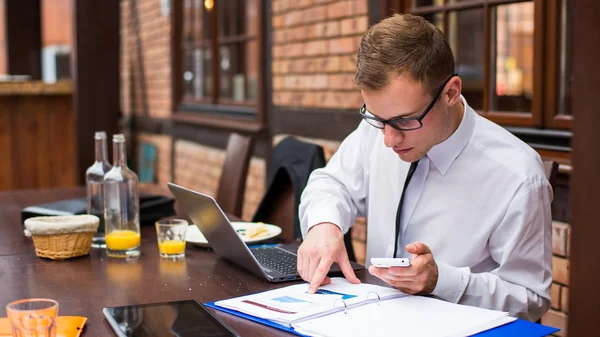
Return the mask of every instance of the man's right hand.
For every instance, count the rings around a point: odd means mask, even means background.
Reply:
[[[298,250],[297,257],[297,269],[302,279],[310,283],[308,293],[315,293],[320,285],[330,284],[330,279],[326,276],[333,262],[338,263],[346,279],[352,283],[356,284],[361,282],[356,276],[350,264],[346,250],[342,233],[339,227],[332,223],[321,223],[312,227]]]

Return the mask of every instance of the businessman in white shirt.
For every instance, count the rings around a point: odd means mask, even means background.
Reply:
[[[299,210],[304,240],[298,252],[298,270],[303,279],[310,282],[310,293],[329,281],[326,274],[333,262],[338,262],[349,282],[360,283],[348,262],[343,236],[359,215],[367,217],[367,265],[372,257],[409,257],[412,266],[385,269],[369,266],[370,273],[406,293],[429,295],[452,302],[508,312],[514,316],[535,321],[549,309],[552,277],[551,254],[551,203],[553,195],[539,156],[534,150],[501,127],[478,115],[461,94],[462,83],[460,77],[454,74],[454,61],[450,47],[440,31],[422,18],[410,15],[397,15],[386,19],[370,28],[363,38],[359,49],[355,82],[361,90],[365,105],[359,111],[364,120],[343,142],[326,166],[313,172],[303,193]]]

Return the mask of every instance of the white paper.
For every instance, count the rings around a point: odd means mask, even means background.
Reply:
[[[292,325],[297,332],[308,335],[333,337],[342,336],[408,336],[435,337],[466,336],[481,332],[507,323],[516,320],[505,312],[495,311],[455,304],[432,298],[417,296],[409,296],[360,306],[344,312],[339,312]]]
[[[320,287],[316,294],[308,294],[308,283],[284,287],[278,289],[216,302],[216,305],[286,325],[301,321],[310,317],[315,317],[342,310],[346,307],[350,309],[364,303],[381,299],[407,295],[393,288],[367,284],[352,284],[343,278],[331,278],[331,284]]]

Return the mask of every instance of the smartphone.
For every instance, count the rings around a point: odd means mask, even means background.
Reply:
[[[371,258],[370,260],[372,265],[373,265],[378,268],[403,267],[408,267],[411,265],[410,260],[409,258]]]

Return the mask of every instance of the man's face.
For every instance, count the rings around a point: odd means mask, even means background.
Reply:
[[[432,96],[421,83],[415,81],[408,75],[401,75],[392,79],[386,88],[376,91],[369,91],[361,90],[362,95],[368,111],[375,116],[387,120],[400,117],[408,118],[420,116],[431,102]],[[420,159],[436,144],[442,141],[446,132],[450,126],[447,108],[443,93],[433,107],[422,121],[423,127],[410,131],[400,131],[386,124],[383,130],[384,136],[384,144],[392,149],[404,162],[414,162]]]

